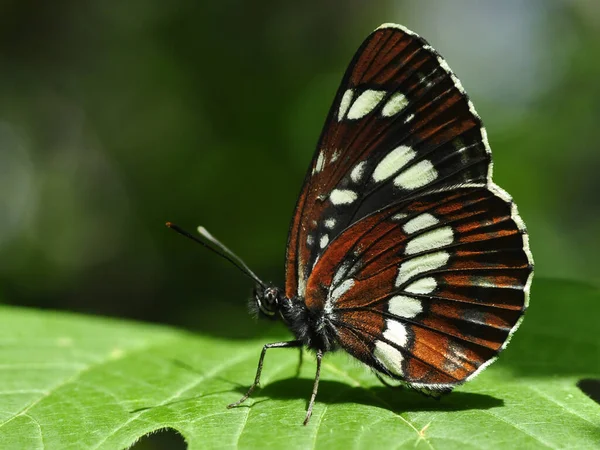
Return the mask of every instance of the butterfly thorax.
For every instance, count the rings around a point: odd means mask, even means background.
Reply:
[[[250,304],[250,309],[259,316],[274,320],[281,319],[295,336],[299,340],[303,342],[308,348],[315,350],[330,351],[335,348],[335,331],[329,322],[323,309],[309,309],[303,299],[298,297],[290,298],[286,297],[281,289],[273,286],[264,287],[257,285],[254,291],[254,298]]]

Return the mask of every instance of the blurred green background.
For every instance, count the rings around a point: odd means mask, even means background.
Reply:
[[[246,278],[220,259],[165,228],[167,219],[193,231],[200,223],[238,253],[263,278],[283,285],[283,264],[289,220],[322,125],[346,65],[363,39],[382,22],[400,22],[425,37],[444,55],[467,89],[485,122],[495,158],[495,181],[514,195],[529,229],[538,276],[600,281],[600,148],[600,3],[595,0],[466,1],[315,1],[299,2],[226,0],[213,2],[165,1],[7,0],[0,5],[0,299],[11,304],[62,309],[169,323],[215,334],[244,335],[260,328],[243,316],[252,286]]]

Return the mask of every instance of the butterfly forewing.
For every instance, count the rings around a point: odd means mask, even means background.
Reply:
[[[532,267],[524,228],[514,205],[503,191],[494,186],[491,191],[485,188],[458,188],[449,192],[435,193],[384,208],[357,222],[329,245],[311,273],[306,290],[306,303],[309,309],[327,311],[339,342],[344,349],[380,372],[418,387],[438,391],[445,391],[467,380],[492,361],[508,340],[525,310]]]
[[[306,282],[314,265],[328,244],[346,228],[375,211],[395,202],[460,185],[483,186],[488,180],[491,159],[485,131],[461,85],[442,58],[422,38],[397,25],[384,25],[369,36],[355,55],[343,79],[328,116],[296,207],[288,239],[286,277],[286,294],[290,297],[305,296]]]

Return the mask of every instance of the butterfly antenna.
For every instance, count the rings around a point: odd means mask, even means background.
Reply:
[[[222,243],[210,234],[205,228],[201,226],[197,229],[200,235],[203,239],[194,236],[171,222],[167,222],[166,226],[172,229],[178,233],[198,243],[230,262],[250,278],[264,288],[264,284],[252,270],[244,263],[242,259],[235,254]]]

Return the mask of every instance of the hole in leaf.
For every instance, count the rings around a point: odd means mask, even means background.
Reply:
[[[600,404],[600,379],[582,379],[577,382],[577,387],[585,394],[597,403]]]
[[[187,449],[187,445],[181,434],[179,434],[174,428],[163,428],[155,431],[139,439],[135,444],[130,447],[130,450],[161,450],[165,449],[172,450],[183,450]]]

